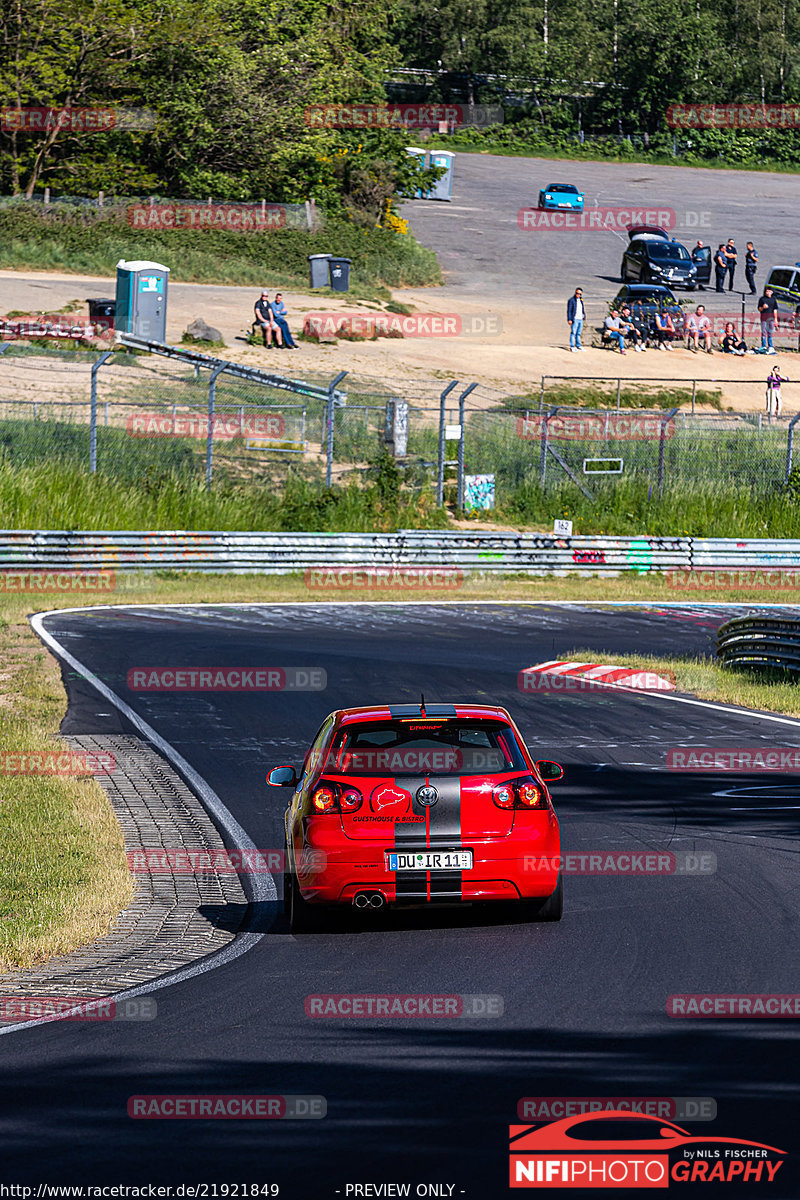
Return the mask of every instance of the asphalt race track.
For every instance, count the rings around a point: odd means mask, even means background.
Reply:
[[[245,955],[153,993],[159,1008],[154,1023],[57,1022],[0,1036],[2,1107],[0,1177],[5,1184],[280,1184],[280,1197],[316,1200],[346,1196],[347,1184],[411,1183],[449,1185],[436,1194],[491,1199],[508,1194],[508,1129],[522,1097],[713,1097],[719,1108],[714,1122],[684,1124],[692,1133],[753,1139],[790,1152],[774,1184],[747,1187],[747,1194],[786,1200],[800,1196],[797,1020],[679,1020],[666,1016],[666,998],[675,993],[790,993],[798,991],[798,778],[669,773],[664,758],[670,746],[800,746],[800,722],[782,722],[658,696],[613,693],[521,694],[516,683],[519,669],[581,648],[709,653],[725,609],[461,605],[268,606],[101,609],[50,615],[44,627],[191,763],[260,848],[281,848],[284,792],[264,788],[264,771],[275,763],[299,762],[325,714],[340,706],[417,700],[498,702],[511,710],[535,755],[561,760],[567,777],[553,788],[566,851],[693,851],[716,854],[715,874],[636,877],[575,875],[565,879],[565,914],[560,924],[523,924],[513,909],[401,914],[365,927],[349,919],[328,933],[291,937],[276,903],[253,906],[248,929],[262,935]],[[130,667],[177,666],[323,666],[327,690],[301,693],[132,693],[125,683]],[[129,1096],[155,1093],[323,1095],[328,1103],[324,1120],[131,1120],[125,1111]],[[304,1014],[304,997],[320,993],[478,994],[502,997],[503,1015],[485,1019],[311,1019]],[[132,731],[93,688],[67,668],[67,733]]]

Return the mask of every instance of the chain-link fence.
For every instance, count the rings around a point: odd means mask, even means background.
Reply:
[[[527,402],[472,384],[416,385],[408,397],[380,384],[341,374],[333,379],[292,380],[190,351],[147,353],[119,349],[102,354],[7,344],[0,355],[0,457],[8,465],[69,464],[77,471],[96,471],[125,483],[145,480],[154,488],[166,474],[211,486],[217,481],[279,483],[291,469],[330,484],[360,477],[387,449],[414,480],[429,483],[439,499],[470,507],[469,477],[492,476],[498,499],[525,485],[577,489],[589,497],[633,481],[660,493],[720,482],[762,493],[786,481],[793,466],[795,424],[800,416],[767,419],[765,413],[691,413],[689,399],[704,399],[703,381],[593,381],[587,405],[552,403],[569,381],[545,379],[530,389]],[[660,407],[625,407],[632,394],[646,400],[659,388]],[[572,394],[581,394],[581,381],[571,380]]]

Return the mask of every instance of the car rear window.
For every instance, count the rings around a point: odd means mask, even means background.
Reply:
[[[506,723],[499,721],[418,718],[380,721],[342,727],[331,748],[324,770],[328,774],[363,776],[378,775],[477,775],[528,769],[513,729]]]

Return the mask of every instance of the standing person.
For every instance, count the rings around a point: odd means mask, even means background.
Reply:
[[[582,351],[581,338],[585,317],[585,310],[582,298],[583,293],[581,287],[576,287],[574,294],[567,301],[567,319],[570,329],[570,343],[569,347],[572,352]]]
[[[734,279],[738,256],[734,240],[731,236],[725,247],[725,252],[729,278],[729,284],[728,291],[734,290]]]
[[[283,336],[283,345],[287,348],[297,348],[288,325],[288,313],[285,305],[282,300],[282,293],[276,293],[274,300],[271,305],[275,322]]]
[[[754,247],[753,242],[747,242],[746,248],[745,273],[751,294],[756,294],[755,279],[758,261],[758,254]]]
[[[728,267],[728,262],[725,250],[725,244],[721,243],[715,255],[714,259],[716,282],[716,291],[721,294],[724,290],[724,282]]]
[[[787,377],[782,377],[779,372],[779,366],[775,364],[766,380],[766,402],[767,412],[770,417],[775,416],[780,416],[782,404],[781,401],[781,383],[789,381]]]
[[[702,241],[698,240],[691,253],[691,260],[697,270],[697,276],[699,280],[701,263],[707,262],[710,252],[710,248],[705,248]],[[704,285],[698,282],[697,285],[700,290],[704,290]]]
[[[272,348],[272,337],[274,333],[277,347],[281,347],[281,333],[275,322],[274,316],[268,293],[265,289],[254,307],[255,323],[262,331],[264,347]]]
[[[770,287],[765,287],[764,294],[759,298],[758,306],[761,322],[761,339],[762,351],[771,354],[776,354],[773,344],[773,334],[779,329],[778,306]]]

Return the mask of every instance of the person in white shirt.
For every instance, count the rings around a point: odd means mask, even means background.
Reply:
[[[705,309],[703,305],[699,305],[695,313],[688,316],[685,327],[685,331],[690,344],[688,348],[694,351],[698,350],[701,339],[704,348],[708,353],[712,353],[712,336],[710,319],[705,314]]]

